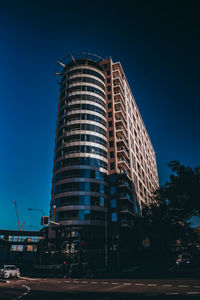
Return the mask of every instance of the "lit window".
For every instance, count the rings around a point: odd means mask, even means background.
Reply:
[[[104,198],[102,197],[100,197],[100,206],[104,206]]]
[[[117,222],[117,213],[115,212],[111,214],[113,215],[111,216],[112,218],[112,222]]]
[[[116,199],[111,199],[111,206],[112,208],[116,208]]]

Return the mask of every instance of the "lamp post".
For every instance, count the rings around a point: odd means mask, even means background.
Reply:
[[[40,266],[42,263],[42,255],[44,243],[44,242],[43,238],[41,241],[41,245],[40,258]],[[43,214],[42,215],[43,217],[45,215],[45,213],[42,209],[34,208],[28,208],[29,211],[38,211]]]

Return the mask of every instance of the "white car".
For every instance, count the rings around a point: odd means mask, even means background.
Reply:
[[[20,273],[19,268],[18,268],[14,265],[4,265],[0,270],[0,276],[6,279],[9,278],[18,278],[20,277]]]

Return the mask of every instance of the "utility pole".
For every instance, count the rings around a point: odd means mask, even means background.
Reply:
[[[108,227],[107,224],[107,205],[105,205],[105,266],[107,271],[108,261],[108,247],[107,242],[108,234],[107,230],[108,232],[107,227]]]
[[[25,223],[24,221],[20,227],[20,223],[19,218],[17,207],[17,204],[15,200],[13,203],[14,203],[16,214],[17,220],[19,231],[22,231],[23,227]],[[19,246],[17,243],[16,250],[17,252],[18,250],[18,246]],[[19,242],[19,235],[17,238],[17,242]]]

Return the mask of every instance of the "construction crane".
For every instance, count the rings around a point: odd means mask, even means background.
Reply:
[[[12,202],[14,203],[16,214],[17,220],[19,231],[22,231],[23,229],[23,225],[24,227],[25,222],[22,223],[22,225],[20,225],[18,212],[17,205],[16,201]],[[18,247],[19,245],[16,246],[16,251],[18,251]],[[19,242],[19,235],[17,238],[17,242]]]

